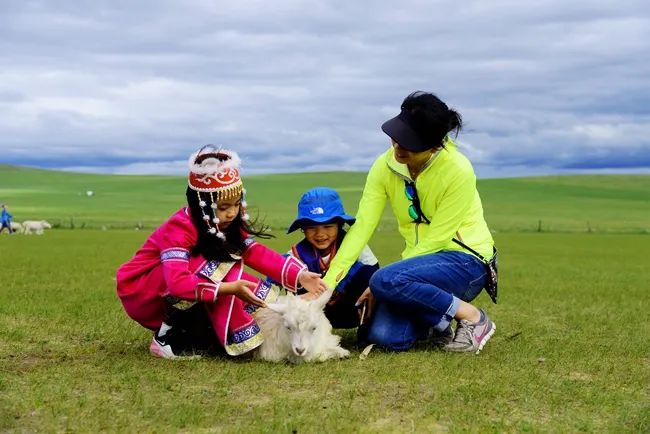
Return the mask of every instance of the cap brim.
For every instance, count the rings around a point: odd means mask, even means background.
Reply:
[[[381,129],[386,134],[401,147],[409,151],[416,152],[421,152],[432,148],[431,147],[422,142],[413,129],[403,120],[398,116],[390,119],[382,124]]]
[[[289,227],[287,231],[287,234],[292,232],[305,226],[322,224],[326,224],[337,220],[341,220],[350,225],[354,224],[356,220],[355,217],[345,214],[331,218],[324,217],[321,219],[317,218],[311,218],[309,219],[303,218],[295,220]]]

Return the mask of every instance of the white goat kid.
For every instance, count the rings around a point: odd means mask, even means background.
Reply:
[[[25,221],[22,223],[23,229],[24,234],[30,234],[35,233],[39,235],[43,234],[45,228],[50,230],[51,226],[46,220],[39,221]]]
[[[268,361],[278,362],[286,360],[293,363],[316,361],[325,361],[331,359],[348,357],[350,352],[340,346],[340,337],[332,333],[332,327],[325,315],[323,310],[333,291],[329,290],[313,301],[306,301],[298,296],[290,295],[282,296],[274,303],[269,303],[267,308],[260,309],[256,316],[256,320],[262,331],[264,338],[264,342],[257,350],[255,354],[256,358]]]
[[[23,231],[23,227],[21,223],[12,221],[11,223],[10,221],[10,226],[12,230],[13,231],[17,233],[22,233]]]

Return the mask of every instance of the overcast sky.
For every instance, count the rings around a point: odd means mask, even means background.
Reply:
[[[333,170],[365,170],[390,143],[379,127],[382,122],[398,113],[401,100],[413,90],[432,91],[463,115],[466,127],[457,140],[481,177],[555,173],[612,172],[650,173],[650,5],[647,0],[568,0],[365,1],[308,0],[236,1],[82,1],[0,0],[0,163],[108,173],[186,173],[188,155],[203,144],[214,143],[240,152],[246,173]]]

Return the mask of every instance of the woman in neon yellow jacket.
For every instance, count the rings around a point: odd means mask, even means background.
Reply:
[[[460,115],[431,93],[413,92],[403,101],[399,115],[385,122],[381,128],[391,139],[392,147],[378,157],[369,172],[354,224],[349,231],[323,280],[332,288],[342,280],[373,234],[388,200],[398,223],[398,229],[405,241],[402,260],[376,271],[370,282],[370,287],[357,303],[368,301],[369,311],[374,311],[368,334],[368,341],[397,351],[409,349],[415,341],[433,335],[434,340],[449,351],[478,353],[497,328],[485,312],[469,304],[486,284],[487,274],[485,263],[451,239],[457,239],[486,259],[493,255],[493,240],[483,216],[482,204],[476,188],[476,178],[471,164],[457,149],[448,133],[461,131],[462,123]],[[452,318],[458,320],[455,332],[451,327]]]

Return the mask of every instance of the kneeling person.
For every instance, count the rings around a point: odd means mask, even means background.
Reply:
[[[304,239],[291,247],[291,254],[305,264],[310,271],[323,275],[327,273],[329,266],[344,238],[346,233],[343,227],[345,223],[351,225],[355,222],[355,218],[345,213],[340,197],[336,191],[330,188],[318,187],[305,192],[299,201],[297,217],[288,230],[288,234],[300,228],[304,234]],[[360,325],[361,316],[358,307],[360,297],[368,287],[370,278],[379,268],[378,261],[368,246],[365,247],[345,278],[338,283],[332,296],[325,308],[325,313],[334,328],[354,328]],[[360,334],[359,338],[364,339]]]

